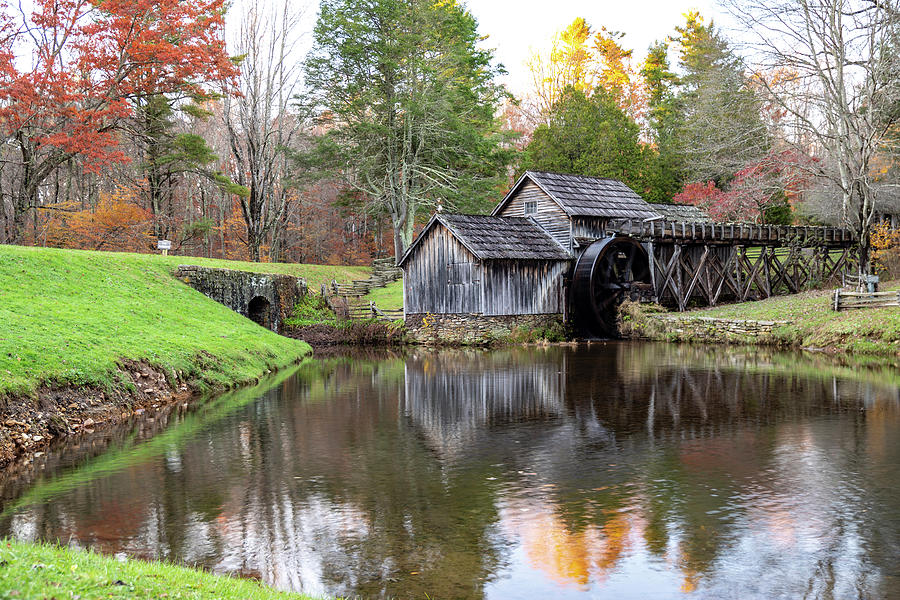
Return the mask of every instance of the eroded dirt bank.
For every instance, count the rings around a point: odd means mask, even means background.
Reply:
[[[194,385],[180,381],[170,382],[162,372],[144,363],[128,362],[120,365],[120,377],[133,385],[120,385],[113,392],[90,387],[42,387],[33,397],[14,397],[0,400],[0,468],[4,468],[14,461],[43,451],[54,441],[62,438],[92,433],[146,411],[156,410],[189,398],[198,391]]]

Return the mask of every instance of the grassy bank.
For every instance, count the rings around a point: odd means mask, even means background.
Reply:
[[[121,561],[91,552],[40,544],[19,543],[9,540],[0,540],[0,598],[79,598],[83,600],[115,598],[144,598],[248,600],[265,599],[304,600],[309,596],[275,591],[256,582],[217,575],[164,563],[133,560]]]
[[[374,302],[381,310],[397,310],[403,308],[403,280],[399,279],[381,288],[376,288],[363,298],[368,302]]]
[[[203,387],[220,387],[257,378],[261,373],[293,362],[309,352],[307,344],[271,333],[183,284],[170,274],[177,265],[186,263],[260,271],[287,273],[307,278],[311,288],[333,278],[347,279],[366,272],[365,268],[310,265],[255,264],[180,257],[0,246],[0,396],[32,394],[43,385],[111,387],[117,385],[117,365],[124,359],[144,361],[170,375],[179,374],[182,381],[192,381]]]
[[[765,338],[730,336],[727,341],[741,343],[762,343],[788,347],[826,349],[861,354],[896,355],[900,352],[900,308],[893,307],[839,311],[831,310],[832,289],[771,298],[759,301],[728,305],[684,313],[685,316],[706,317],[721,319],[758,321],[787,321],[787,324],[777,326]],[[644,337],[666,341],[690,341],[690,332],[680,332],[656,324],[643,328]],[[883,291],[900,289],[900,283],[894,282],[880,286]],[[646,318],[646,314],[631,317],[639,321]],[[637,329],[642,329],[645,324],[637,323]]]

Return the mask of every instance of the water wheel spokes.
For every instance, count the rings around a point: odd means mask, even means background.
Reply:
[[[616,314],[619,303],[627,299],[636,299],[650,282],[649,260],[643,247],[635,239],[623,237],[612,237],[592,243],[578,259],[573,275],[571,303],[576,322],[585,334],[601,337],[614,336],[616,331]]]

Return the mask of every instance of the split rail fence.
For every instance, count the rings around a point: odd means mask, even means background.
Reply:
[[[847,291],[840,289],[836,289],[833,296],[832,305],[833,310],[838,311],[849,309],[866,308],[893,307],[900,306],[900,292],[896,291],[876,292],[867,292]]]

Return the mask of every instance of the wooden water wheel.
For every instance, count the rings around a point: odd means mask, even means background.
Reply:
[[[626,299],[636,300],[652,289],[650,267],[647,253],[637,240],[627,237],[609,237],[592,243],[577,260],[571,286],[571,304],[575,322],[583,334],[595,337],[614,337],[616,333],[616,319],[618,306]]]

